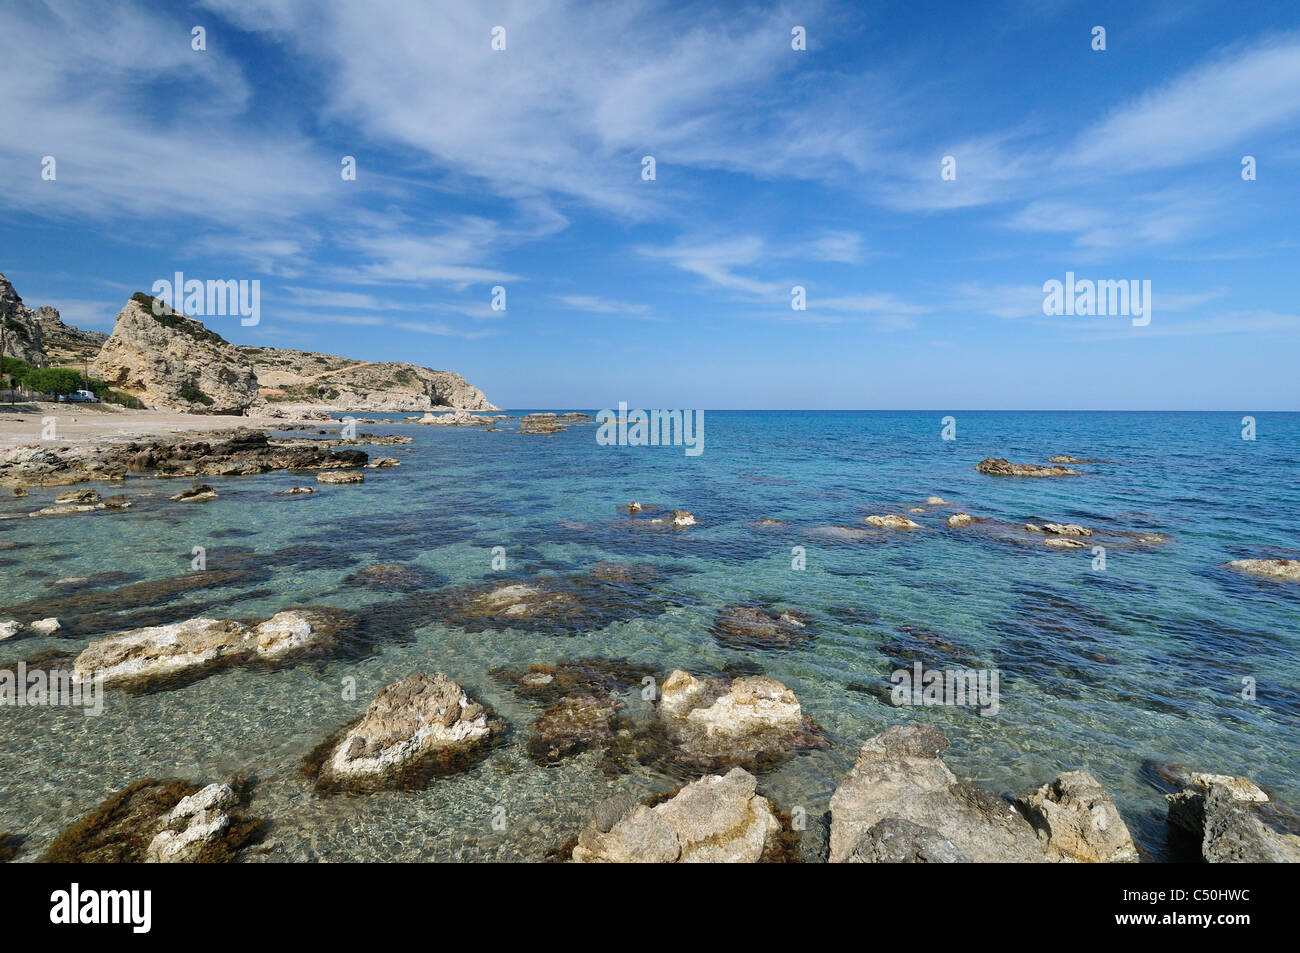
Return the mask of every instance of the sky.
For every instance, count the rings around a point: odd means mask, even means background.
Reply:
[[[401,360],[461,373],[502,407],[934,409],[1138,409],[1297,410],[1300,321],[1300,7],[1293,0],[1102,2],[719,3],[252,0],[152,3],[47,0],[0,5],[0,268],[29,306],[52,305],[76,326],[107,331],[128,296],[180,271],[191,279],[260,281],[260,323],[196,315],[233,343],[319,350],[366,360]],[[1151,323],[1138,327],[1125,315],[1044,315],[1044,284],[1070,272],[1080,279],[1151,281]]]

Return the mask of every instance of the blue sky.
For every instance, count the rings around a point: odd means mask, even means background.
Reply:
[[[307,348],[371,360],[405,360],[462,373],[502,406],[777,408],[1006,408],[1295,410],[1299,338],[1300,6],[1284,2],[722,4],[610,3],[251,0],[147,4],[90,1],[7,4],[1,9],[0,266],[29,305],[54,304],[71,324],[107,330],[126,296],[180,270],[189,277],[262,281],[261,325],[216,317],[207,322],[235,343]],[[1125,316],[1044,317],[1042,284],[1069,271],[1086,278],[1151,280],[1155,298],[1151,325],[1135,328]],[[790,308],[792,286],[807,288],[807,310]],[[506,287],[506,312],[489,307],[494,285]],[[1257,180],[1242,181],[1242,156],[1256,157]],[[340,177],[342,156],[357,158],[356,181]],[[792,27],[806,28],[807,50],[791,50]],[[943,156],[956,157],[956,181],[940,178]],[[1093,26],[1106,27],[1106,51],[1091,49]],[[491,29],[506,27],[506,50],[491,50]],[[205,27],[206,51],[191,49],[192,27]],[[644,155],[656,158],[656,180],[641,179]],[[56,157],[57,179],[41,179],[45,155]]]

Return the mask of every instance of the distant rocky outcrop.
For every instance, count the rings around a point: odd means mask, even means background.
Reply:
[[[91,366],[91,375],[142,401],[147,407],[200,413],[243,414],[258,399],[258,381],[251,364],[239,350],[198,321],[181,314],[143,293],[136,293],[119,312],[113,332]]]
[[[351,411],[398,412],[450,409],[477,411],[498,410],[480,390],[455,373],[434,370],[405,362],[368,362],[305,351],[258,347],[239,347],[238,351],[243,359],[254,366],[265,411],[271,413],[305,404]]]
[[[0,273],[0,322],[5,328],[3,356],[14,357],[35,365],[44,365],[46,361],[43,339],[42,324],[36,313],[25,305],[5,276]]]
[[[1049,465],[1013,463],[1003,458],[988,457],[975,466],[976,471],[990,475],[1039,478],[1079,475],[1079,472],[1062,465]]]

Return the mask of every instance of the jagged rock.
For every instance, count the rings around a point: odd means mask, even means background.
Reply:
[[[845,860],[849,863],[972,863],[972,859],[937,831],[898,817],[886,817],[869,828]]]
[[[949,526],[958,528],[970,525],[973,521],[973,517],[966,513],[962,512],[949,516],[947,521]]]
[[[82,505],[94,505],[100,503],[102,499],[99,493],[91,489],[80,489],[57,494],[55,500],[55,504]]]
[[[421,786],[433,775],[460,770],[479,758],[505,729],[505,723],[488,708],[472,700],[462,687],[440,672],[432,677],[418,672],[380,690],[360,720],[345,731],[338,743],[327,741],[327,752],[319,771],[318,787],[323,790],[368,790]]]
[[[1256,575],[1288,581],[1300,581],[1300,560],[1292,559],[1244,559],[1231,561],[1227,564],[1230,568]]]
[[[1069,524],[1047,523],[1040,528],[1045,533],[1061,536],[1082,537],[1090,537],[1094,534],[1092,530],[1077,524]]]
[[[670,766],[693,772],[710,771],[737,765],[756,771],[773,766],[800,749],[826,746],[821,730],[803,711],[794,693],[778,681],[760,675],[732,680],[698,678],[677,669],[664,681],[655,710],[667,749],[658,753]]]
[[[189,502],[202,502],[216,499],[218,495],[212,486],[195,482],[191,488],[170,497],[172,501]]]
[[[573,862],[635,862],[654,863],[697,862],[756,863],[773,844],[782,828],[766,798],[757,794],[755,777],[736,767],[724,776],[706,776],[682,788],[675,796],[652,807],[640,804],[615,819],[613,810],[597,808],[596,817],[580,835],[572,856]],[[621,801],[609,807],[622,807]]]
[[[240,850],[259,839],[265,825],[239,812],[248,799],[248,782],[239,777],[226,784],[214,784],[203,787],[176,779],[157,780],[151,779],[136,782],[102,802],[96,809],[57,836],[40,860],[54,863],[231,862]]]
[[[1038,832],[1048,858],[1084,862],[1129,862],[1138,860],[1137,849],[1112,799],[1092,775],[1085,771],[1064,772],[1053,782],[1024,795],[1018,801],[1021,811]]]
[[[325,484],[359,484],[364,482],[364,474],[355,470],[336,470],[334,471],[325,471],[317,474],[317,482]]]
[[[306,495],[316,493],[316,488],[308,486],[295,486],[287,490],[282,492],[286,495]]]
[[[870,829],[886,818],[901,819],[933,831],[974,862],[1032,862],[1046,859],[1033,828],[1010,803],[977,786],[957,780],[938,755],[949,744],[942,733],[931,727],[910,725],[891,728],[865,742],[850,773],[844,778],[831,800],[831,863],[848,860]],[[879,849],[867,846],[866,854]]]
[[[17,358],[33,365],[45,366],[47,359],[42,340],[43,336],[42,326],[35,313],[25,305],[5,276],[0,273],[0,322],[6,327],[3,356]]]
[[[1269,804],[1268,794],[1247,779],[1195,772],[1187,779],[1189,783],[1183,790],[1166,795],[1169,823],[1190,833],[1198,839],[1203,860],[1216,863],[1300,862],[1300,836],[1273,829],[1260,814],[1261,808]]]
[[[869,525],[881,528],[898,529],[909,529],[920,528],[920,524],[918,524],[907,517],[900,514],[888,514],[886,515],[872,515],[865,518],[865,522]]]
[[[1059,477],[1073,475],[1078,475],[1078,471],[1073,470],[1061,465],[1054,465],[1024,464],[1012,463],[1003,458],[997,458],[989,457],[977,464],[975,468],[979,472],[992,475],[1022,477]]]
[[[753,606],[733,605],[720,611],[714,625],[714,638],[722,644],[740,648],[778,648],[805,642],[813,638],[813,633],[809,630],[807,617],[797,611],[771,612]]]
[[[175,312],[159,301],[141,293],[128,300],[117,316],[115,328],[91,366],[91,373],[114,388],[139,398],[147,407],[219,414],[242,414],[258,399],[258,381],[251,365],[237,349],[200,322]]]

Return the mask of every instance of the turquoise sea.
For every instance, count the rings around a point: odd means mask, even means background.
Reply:
[[[220,499],[192,506],[168,501],[183,483],[130,478],[131,510],[52,518],[0,520],[0,609],[35,599],[52,599],[70,625],[60,636],[0,642],[0,663],[51,649],[73,651],[118,629],[206,615],[263,617],[287,605],[328,604],[362,611],[385,625],[384,605],[404,597],[343,584],[347,575],[370,564],[399,562],[426,568],[430,587],[584,570],[602,560],[660,569],[643,609],[587,631],[466,631],[431,618],[405,619],[401,639],[376,631],[373,654],[271,671],[227,670],[179,689],[136,696],[110,692],[101,718],[59,708],[0,708],[0,827],[25,837],[21,859],[32,860],[59,831],[114,791],[144,777],[183,776],[208,782],[242,771],[259,779],[252,810],[272,821],[265,860],[535,859],[578,832],[598,800],[623,790],[647,796],[680,783],[649,768],[607,774],[591,753],[545,768],[528,761],[523,748],[538,709],[489,677],[490,668],[587,656],[624,657],[669,671],[762,671],[790,686],[833,744],[798,756],[759,780],[780,808],[819,817],[863,740],[891,724],[920,719],[948,733],[950,768],[999,792],[1017,793],[1077,766],[1091,770],[1114,796],[1137,840],[1156,858],[1166,855],[1163,801],[1152,762],[1247,776],[1300,805],[1300,586],[1242,576],[1222,564],[1242,557],[1300,557],[1300,418],[1293,414],[1256,414],[1257,440],[1242,440],[1242,413],[956,412],[956,440],[941,440],[943,412],[705,412],[705,453],[692,458],[679,447],[599,447],[591,424],[550,436],[409,425],[362,425],[362,431],[411,434],[410,446],[363,448],[402,460],[400,469],[367,471],[364,486],[326,486],[309,498],[277,495],[311,474],[210,479]],[[498,710],[513,727],[507,743],[465,774],[438,779],[425,791],[320,798],[297,772],[302,757],[331,731],[360,713],[378,688],[417,670],[445,672]],[[955,708],[893,708],[880,693],[898,659],[998,669],[1001,708],[994,718]],[[816,639],[782,651],[736,650],[717,643],[710,630],[719,608],[740,602],[808,614]],[[1160,545],[1111,545],[1099,571],[1091,548],[1059,550],[945,522],[958,509],[989,520],[1076,523],[1114,534],[1166,534]],[[1056,454],[1100,459],[1069,479],[1006,479],[973,470],[988,455],[1036,463]],[[618,509],[629,501],[692,511],[699,526],[651,532]],[[906,512],[923,529],[844,536],[818,527],[859,526],[868,513]],[[197,546],[222,584],[160,592],[135,583],[187,576]],[[52,501],[54,489],[0,502],[0,515],[27,512]],[[493,569],[493,547],[505,547],[506,570]],[[354,701],[340,687],[356,678]],[[801,546],[806,568],[791,568]],[[952,505],[923,505],[934,494]]]

